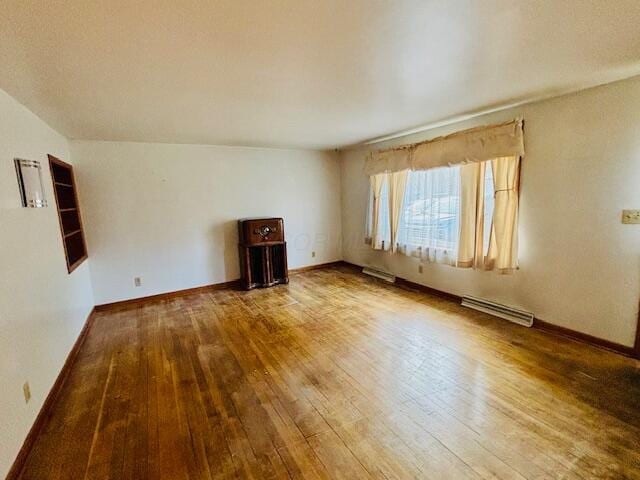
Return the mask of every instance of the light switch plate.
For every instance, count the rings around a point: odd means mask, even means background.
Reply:
[[[625,224],[640,224],[640,210],[623,210],[622,215],[622,223]]]

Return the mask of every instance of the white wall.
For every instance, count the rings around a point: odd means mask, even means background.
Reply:
[[[71,274],[67,273],[66,265],[47,158],[48,152],[69,162],[69,151],[67,141],[0,89],[0,393],[0,477],[4,478],[15,458],[44,401],[94,304],[87,261]],[[38,209],[21,208],[13,157],[42,161],[43,169],[43,180],[49,207]],[[30,381],[32,400],[26,405],[21,387],[25,381]]]
[[[237,239],[237,219],[249,216],[282,216],[284,220],[288,251],[289,268],[293,268],[339,260],[341,255],[340,167],[337,155],[312,151],[188,145],[97,142],[71,142],[79,184],[91,264],[92,281],[97,305],[105,303],[233,280],[239,278]],[[134,287],[134,276],[142,279],[142,287]]]
[[[640,293],[640,225],[621,225],[622,208],[640,208],[640,78],[636,78],[476,118],[472,120],[375,145],[375,149],[431,138],[474,126],[523,116],[525,120],[525,142],[526,156],[522,165],[520,222],[520,270],[511,276],[431,264],[425,265],[423,274],[418,274],[418,260],[408,257],[372,251],[363,242],[368,181],[362,170],[367,148],[342,152],[343,255],[345,260],[356,264],[377,266],[409,280],[459,295],[469,294],[524,308],[545,321],[629,346],[634,344]]]

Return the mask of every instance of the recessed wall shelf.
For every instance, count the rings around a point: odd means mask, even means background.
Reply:
[[[68,272],[70,273],[82,263],[87,257],[86,243],[84,236],[72,166],[49,154],[49,160],[60,225]]]

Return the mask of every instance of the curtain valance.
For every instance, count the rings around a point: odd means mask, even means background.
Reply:
[[[379,173],[402,171],[407,169],[416,170],[423,170],[450,165],[491,160],[496,158],[513,156],[519,157],[524,155],[523,124],[522,119],[517,119],[512,121],[495,125],[478,127],[458,132],[423,142],[372,152],[365,162],[365,173],[370,176]]]
[[[411,169],[412,146],[403,146],[395,148],[383,150],[370,153],[365,162],[365,173],[369,176],[381,173],[396,172]]]

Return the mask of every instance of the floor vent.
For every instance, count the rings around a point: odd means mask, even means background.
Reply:
[[[362,271],[365,274],[381,279],[390,283],[395,283],[396,277],[389,273],[374,269],[368,267],[364,267]]]
[[[532,313],[523,311],[510,307],[489,301],[469,296],[463,296],[461,304],[466,307],[470,308],[499,317],[505,319],[523,326],[530,327],[533,325],[534,316]]]

